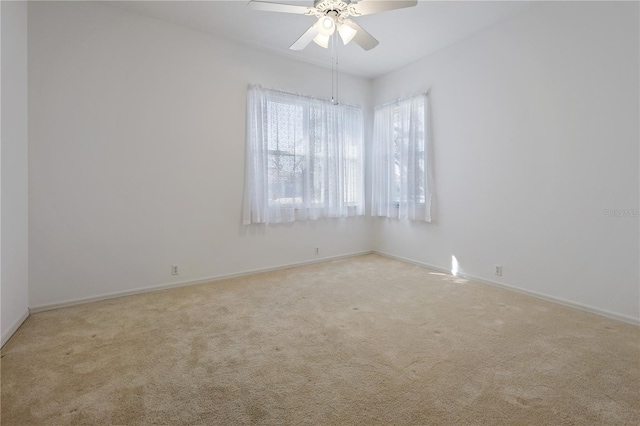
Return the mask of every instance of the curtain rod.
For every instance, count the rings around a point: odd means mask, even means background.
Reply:
[[[374,107],[374,109],[378,109],[381,108],[400,103],[401,102],[415,97],[422,96],[426,96],[430,93],[430,89],[426,89],[428,90],[412,95],[405,96],[400,98]]]
[[[339,106],[339,105],[347,107],[356,108],[363,108],[358,105],[346,104],[342,103],[338,104],[334,104],[330,99],[326,99],[315,97],[300,93],[288,92],[283,90],[263,87],[262,85],[256,84],[248,84],[249,89],[253,88],[263,90],[265,90],[285,95],[290,96],[295,96],[307,99],[324,102],[328,103],[335,106]]]

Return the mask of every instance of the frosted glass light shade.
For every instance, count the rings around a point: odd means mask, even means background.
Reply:
[[[325,35],[321,33],[319,33],[313,40],[315,43],[324,48],[328,48],[328,44],[331,36],[329,35]]]
[[[357,30],[356,30],[350,26],[344,23],[340,23],[342,24],[338,24],[338,31],[342,40],[344,45],[346,45],[354,38],[357,33]]]
[[[324,16],[318,19],[318,28],[321,34],[328,36],[330,36],[334,33],[336,28],[336,24],[335,19],[331,16]]]

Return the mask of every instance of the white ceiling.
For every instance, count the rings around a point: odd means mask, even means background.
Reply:
[[[397,10],[354,18],[361,26],[381,42],[377,47],[366,52],[354,43],[339,47],[339,71],[370,78],[381,75],[403,66],[534,6],[536,2],[522,1],[429,1],[421,0],[416,7]],[[292,51],[287,48],[314,23],[314,18],[308,16],[250,10],[247,0],[228,0],[224,1],[128,1],[108,2],[113,6],[203,31],[276,53],[326,67],[331,67],[331,52],[312,43],[302,51]],[[313,6],[313,0],[299,1],[274,0],[274,2]]]

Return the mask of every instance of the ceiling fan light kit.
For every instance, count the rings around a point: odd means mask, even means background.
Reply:
[[[319,33],[313,40],[315,43],[324,48],[328,48],[328,45],[330,40],[330,36],[322,33]]]
[[[333,34],[335,30],[336,23],[335,22],[335,12],[329,12],[327,15],[323,16],[319,19],[321,33],[329,36]]]
[[[351,41],[352,41],[355,36],[357,32],[348,22],[354,23],[346,19],[345,22],[338,24],[337,28],[344,45],[347,45]]]
[[[318,17],[318,21],[313,25],[295,42],[289,48],[293,50],[302,50],[312,41],[323,47],[328,49],[329,41],[337,29],[344,44],[348,44],[352,40],[365,50],[369,50],[380,44],[377,40],[356,23],[348,18],[351,16],[355,17],[397,9],[415,6],[418,0],[406,1],[382,1],[362,0],[358,1],[346,0],[315,0],[313,7],[268,2],[257,0],[250,0],[249,6],[256,10],[299,14]]]

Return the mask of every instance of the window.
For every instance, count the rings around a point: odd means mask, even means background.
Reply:
[[[372,171],[372,215],[416,220],[431,221],[431,183],[429,166],[427,116],[427,95],[423,94],[375,108],[374,121],[373,158]]]
[[[245,193],[243,212],[243,223],[274,223],[325,217],[343,217],[363,214],[363,167],[362,142],[363,114],[361,108],[343,105],[336,106],[329,102],[297,95],[250,86],[248,91],[246,148]]]

